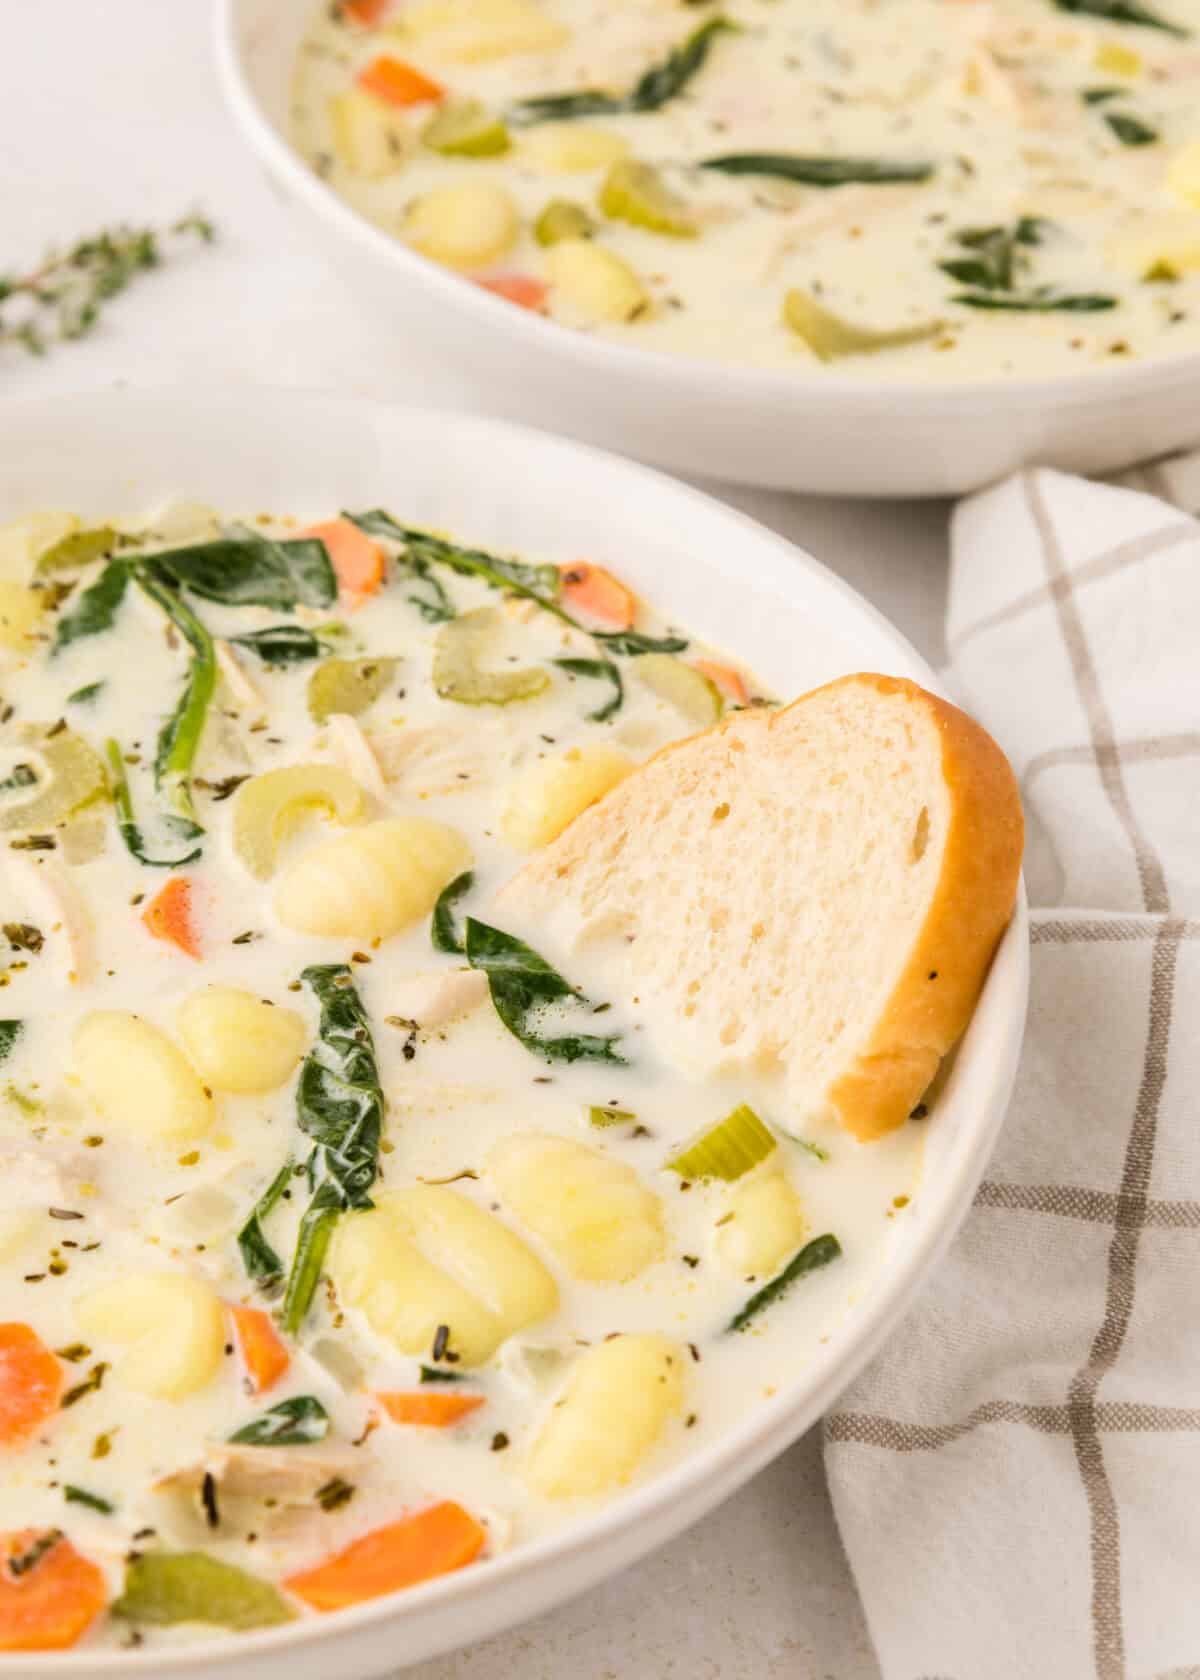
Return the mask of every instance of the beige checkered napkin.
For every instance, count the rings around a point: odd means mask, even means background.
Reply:
[[[1027,872],[1034,915],[1029,1030],[1012,1110],[972,1215],[939,1273],[885,1353],[826,1421],[826,1462],[836,1513],[886,1680],[1200,1680],[1200,522],[1200,457],[1140,473],[1137,489],[1095,484],[1036,470],[967,501],[956,514],[948,630],[952,685],[1006,748],[1021,779],[1030,831]]]

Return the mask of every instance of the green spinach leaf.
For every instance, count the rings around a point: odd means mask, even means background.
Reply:
[[[441,564],[462,575],[476,576],[494,588],[530,598],[566,620],[567,616],[558,606],[556,599],[561,581],[558,569],[550,565],[534,565],[498,556],[482,550],[466,548],[427,532],[401,525],[383,510],[377,509],[361,514],[346,514],[347,518],[369,534],[384,537],[404,545],[409,563],[420,563],[420,575],[427,576],[430,565]]]
[[[290,1155],[257,1202],[237,1235],[237,1243],[247,1274],[266,1290],[272,1290],[282,1283],[285,1270],[283,1262],[265,1235],[263,1223],[281,1199],[290,1184],[294,1170],[294,1161]]]
[[[1132,0],[1051,0],[1061,12],[1090,16],[1117,23],[1154,28],[1181,38],[1188,38],[1190,32],[1137,3]]]
[[[298,625],[282,624],[231,637],[231,642],[252,652],[270,667],[282,667],[321,658],[329,649],[314,632]]]
[[[752,1296],[726,1327],[726,1333],[741,1331],[764,1309],[782,1297],[797,1280],[827,1265],[842,1254],[842,1248],[835,1235],[828,1233],[810,1240],[780,1273]]]
[[[1104,294],[1066,294],[1041,289],[1029,294],[986,292],[971,292],[951,295],[951,301],[982,311],[1089,313],[1106,311],[1117,307],[1117,298]]]
[[[300,1395],[280,1402],[234,1432],[229,1438],[232,1443],[261,1446],[309,1445],[323,1440],[329,1432],[330,1418],[323,1404],[314,1396]]]
[[[194,861],[202,854],[198,846],[181,857],[162,858],[149,855],[146,842],[135,815],[124,762],[119,743],[109,738],[105,746],[119,833],[129,852],[140,862],[147,866],[175,869]]]
[[[589,721],[604,722],[621,710],[624,698],[624,687],[619,667],[611,661],[572,657],[554,659],[553,664],[572,675],[602,680],[611,686],[612,693],[597,709],[586,714]]]
[[[493,1006],[504,1025],[528,1050],[548,1061],[591,1060],[626,1066],[626,1059],[615,1050],[621,1036],[604,1037],[576,1034],[548,1037],[536,1031],[538,1018],[547,1006],[570,999],[586,1007],[589,1002],[537,953],[519,939],[470,917],[465,923],[465,952],[469,965],[485,973]]]
[[[298,1332],[315,1292],[334,1225],[341,1211],[372,1207],[369,1193],[379,1171],[379,1153],[385,1108],[369,1022],[347,965],[333,964],[307,967],[301,976],[321,1004],[318,1039],[302,1066],[297,1093],[297,1122],[314,1146],[304,1166],[311,1200],[302,1220],[282,1311],[283,1326],[293,1335]]]
[[[822,156],[781,153],[737,153],[715,156],[701,161],[699,167],[735,176],[762,176],[778,178],[818,188],[832,188],[856,183],[883,184],[927,181],[934,173],[934,165],[924,161],[906,161],[850,156]]]
[[[156,749],[155,784],[165,796],[170,821],[185,838],[191,839],[204,832],[196,817],[191,790],[191,776],[217,680],[216,654],[212,637],[152,563],[136,573],[139,586],[160,607],[191,648],[191,657],[185,687],[175,709],[160,731]]]
[[[451,954],[464,954],[465,947],[454,921],[453,906],[473,887],[474,875],[471,870],[459,875],[447,885],[437,899],[432,916],[431,937],[434,949]]]
[[[51,656],[56,655],[73,643],[112,628],[125,596],[131,573],[130,564],[124,560],[114,559],[107,563],[96,580],[77,597],[73,606],[59,618]]]
[[[248,528],[237,528],[231,535],[206,543],[161,552],[153,556],[153,565],[171,576],[177,584],[197,595],[227,606],[259,605],[288,612],[300,604],[315,607],[329,606],[337,599],[337,581],[325,544],[316,538],[275,540]]]
[[[601,114],[629,113],[638,114],[659,110],[683,92],[706,63],[713,44],[719,34],[737,32],[737,24],[718,16],[708,20],[694,30],[658,64],[647,69],[629,92],[623,95],[594,90],[538,96],[519,101],[510,111],[510,118],[519,124],[569,120]]]
[[[656,638],[634,631],[617,631],[613,632],[593,632],[594,638],[606,650],[617,655],[633,657],[648,653],[676,653],[684,651],[689,645],[687,639],[674,634]]]

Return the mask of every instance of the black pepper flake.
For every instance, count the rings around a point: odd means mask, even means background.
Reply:
[[[938,978],[938,972],[936,969],[929,971],[928,978],[931,982]]]
[[[76,1342],[55,1350],[56,1357],[71,1363],[76,1363],[88,1357],[91,1352],[91,1348],[82,1343]]]
[[[50,1218],[64,1221],[81,1220],[86,1216],[81,1212],[64,1208],[52,1207],[48,1211]]]
[[[694,1427],[698,1420],[698,1414],[692,1413],[687,1416],[685,1423],[685,1428],[690,1429]]]
[[[687,1254],[683,1254],[681,1258],[684,1264],[693,1269],[697,1268],[700,1264],[700,1260],[698,1256]]]
[[[693,1342],[688,1342],[689,1351],[694,1362],[701,1363],[701,1354],[697,1345]]]
[[[215,1478],[211,1471],[206,1471],[203,1476],[201,1487],[201,1501],[207,1525],[212,1530],[218,1529],[220,1522],[220,1517]]]
[[[497,1452],[505,1450],[510,1444],[509,1437],[505,1432],[499,1431],[493,1435],[490,1446],[490,1451]]]
[[[28,952],[35,955],[41,952],[45,942],[43,933],[36,927],[25,923],[8,922],[3,924],[2,931],[13,950]]]
[[[436,1363],[444,1359],[448,1347],[450,1331],[448,1325],[441,1324],[437,1326],[432,1347],[432,1360]]]
[[[238,946],[246,945],[262,937],[261,933],[251,930],[247,930],[232,939],[231,943]]]
[[[929,1112],[928,1105],[923,1102],[919,1102],[909,1115],[910,1120],[918,1121],[927,1118]]]
[[[316,1501],[324,1511],[331,1512],[348,1504],[355,1494],[355,1487],[340,1477],[334,1477],[320,1488],[315,1495]]]

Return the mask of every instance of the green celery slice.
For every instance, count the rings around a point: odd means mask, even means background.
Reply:
[[[112,1614],[124,1619],[159,1627],[197,1621],[239,1632],[293,1621],[295,1613],[275,1586],[203,1552],[160,1553],[148,1552],[136,1557],[127,1566],[123,1594],[112,1604]]]
[[[749,1105],[741,1104],[720,1122],[706,1131],[666,1161],[666,1168],[689,1180],[718,1179],[725,1182],[735,1181],[768,1157],[778,1147],[775,1137]]]

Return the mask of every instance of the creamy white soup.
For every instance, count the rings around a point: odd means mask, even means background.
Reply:
[[[1200,349],[1200,0],[632,0],[343,0],[317,12],[297,57],[291,121],[294,144],[337,194],[401,241],[517,305],[631,346],[808,373],[829,365],[850,376],[944,380],[1063,373]]]
[[[525,944],[491,907],[495,888],[648,755],[735,707],[773,704],[746,667],[701,645],[598,565],[569,555],[520,559],[418,530],[379,510],[298,524],[175,505],[142,522],[92,526],[58,513],[22,520],[0,534],[0,1650],[119,1644],[155,1651],[185,1640],[321,1614],[486,1560],[556,1529],[710,1444],[797,1376],[884,1263],[916,1188],[926,1113],[871,1145],[791,1108],[771,1076],[692,1079],[657,1053],[655,1021],[628,990],[600,988],[581,958]]]

